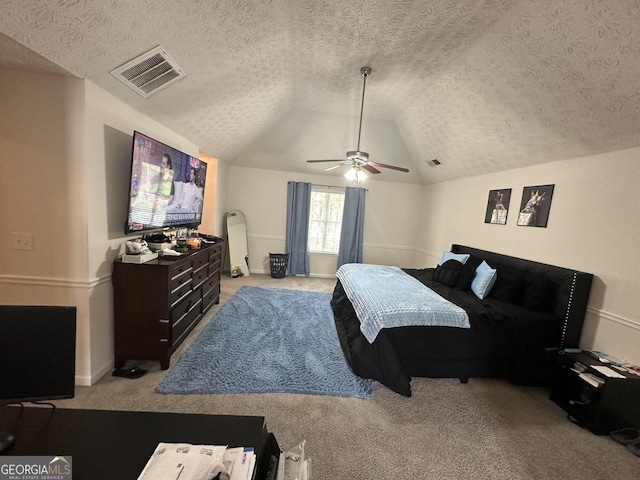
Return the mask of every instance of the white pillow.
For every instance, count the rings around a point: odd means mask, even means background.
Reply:
[[[453,259],[462,263],[465,264],[468,259],[470,258],[470,254],[456,254],[449,251],[445,251],[438,265],[441,265],[448,260]]]
[[[476,273],[471,285],[471,289],[478,298],[482,300],[487,296],[497,279],[497,270],[492,268],[484,260],[476,269]]]

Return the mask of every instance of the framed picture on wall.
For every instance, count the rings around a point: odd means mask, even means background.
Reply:
[[[487,207],[485,215],[485,223],[505,225],[507,221],[507,217],[509,206],[511,193],[511,189],[502,189],[498,190],[490,190],[487,203]]]
[[[545,185],[524,187],[518,217],[517,225],[522,226],[545,227],[547,226],[554,186],[552,183],[551,185]]]

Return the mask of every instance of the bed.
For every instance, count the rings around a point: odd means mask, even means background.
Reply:
[[[551,370],[559,349],[578,348],[592,281],[592,274],[509,256],[462,245],[454,244],[435,268],[417,269],[403,269],[401,274],[423,287],[427,287],[468,315],[468,326],[395,324],[372,333],[363,326],[357,313],[368,321],[368,313],[355,295],[370,290],[371,284],[358,287],[358,279],[348,277],[340,268],[331,303],[338,336],[346,358],[354,372],[361,377],[375,379],[400,395],[411,396],[410,377],[457,378],[464,383],[475,377],[489,377],[506,378],[515,384],[543,386],[550,383]],[[491,285],[480,298],[469,286],[470,277],[477,293],[478,270],[488,268],[493,271]],[[373,294],[375,303],[394,294]],[[404,285],[405,278],[393,277],[393,284]],[[366,274],[368,281],[375,277]]]

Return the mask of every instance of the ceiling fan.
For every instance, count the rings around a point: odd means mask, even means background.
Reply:
[[[351,166],[345,175],[345,177],[350,180],[356,182],[364,178],[364,170],[372,174],[378,174],[382,172],[375,167],[386,168],[403,172],[409,172],[407,168],[370,161],[368,153],[360,150],[360,143],[365,92],[367,78],[373,70],[369,67],[363,67],[359,70],[363,78],[363,86],[358,135],[357,150],[346,152],[346,159],[335,159],[307,160],[308,163],[333,162],[340,162],[337,164],[326,168],[325,171],[329,171],[344,166]]]

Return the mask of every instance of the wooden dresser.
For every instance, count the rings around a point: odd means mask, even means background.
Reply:
[[[128,359],[159,360],[162,369],[168,369],[171,355],[212,305],[219,303],[223,240],[212,244],[203,243],[201,248],[176,259],[159,258],[142,264],[124,263],[118,258],[114,263],[113,273],[114,297],[114,336],[115,368],[121,368]]]

